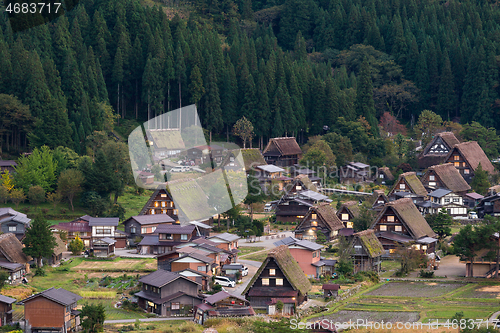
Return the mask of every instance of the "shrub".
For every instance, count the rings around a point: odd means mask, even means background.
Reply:
[[[37,267],[35,270],[34,276],[46,276],[46,272],[44,268],[42,267]]]
[[[434,276],[434,271],[428,271],[420,270],[420,277],[425,278],[433,278]]]
[[[9,276],[8,272],[2,270],[1,272],[0,270],[0,288],[1,290],[4,286],[6,281],[8,280]]]
[[[79,236],[77,234],[74,239],[69,243],[68,248],[72,253],[74,255],[78,255],[83,251],[85,247],[83,242]]]
[[[60,211],[61,214],[66,214],[67,213],[67,209],[66,208],[62,208]]]
[[[29,202],[33,205],[37,206],[40,202],[41,203],[45,201],[45,191],[41,186],[37,185],[35,186],[31,186],[28,191],[28,196]]]

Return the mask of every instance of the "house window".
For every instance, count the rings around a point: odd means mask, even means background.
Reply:
[[[275,276],[275,269],[269,269],[269,275],[271,276]]]
[[[175,302],[171,303],[171,310],[179,310],[180,308],[180,303],[178,302],[173,303]]]
[[[427,246],[426,245],[422,245],[422,250],[427,250]]]
[[[197,270],[201,272],[206,272],[206,266],[197,266]]]
[[[186,234],[181,234],[181,240],[187,240],[188,239],[188,235]]]
[[[436,186],[436,182],[429,182],[429,186]]]
[[[429,180],[434,181],[435,180],[435,176],[434,175],[430,175],[429,178]]]
[[[349,215],[347,214],[341,214],[341,218],[344,222],[345,221],[349,219]]]
[[[453,198],[453,202],[460,202],[459,198]]]
[[[104,235],[110,235],[111,233],[111,229],[103,227],[95,227],[95,233],[101,235],[101,234]]]
[[[317,226],[317,221],[312,221],[311,224],[313,226]]]
[[[156,228],[156,226],[154,226],[153,225],[152,230],[151,232],[155,232]]]
[[[136,232],[136,228],[135,227],[131,227],[130,229],[130,233],[131,233],[135,234]]]
[[[387,226],[385,225],[380,225],[380,231],[387,231]]]
[[[166,198],[168,196],[165,194],[161,194],[162,199],[163,198]]]
[[[317,219],[317,214],[316,213],[312,213],[311,216],[312,219]]]
[[[449,208],[448,207],[447,212],[450,216],[452,214],[452,210]]]
[[[302,190],[302,188],[299,184],[298,186],[297,184],[296,189],[298,191]]]
[[[141,233],[143,234],[147,233],[147,229],[148,228],[144,227],[142,228],[141,229]]]
[[[297,216],[297,218],[301,218],[301,219],[305,217],[303,216]]]
[[[154,209],[150,209],[150,214],[153,215],[155,214],[155,210]]]
[[[456,167],[460,167],[460,162],[454,162],[454,166]]]
[[[157,202],[156,200],[154,206],[157,207],[159,206],[158,200]]]
[[[387,216],[387,221],[390,222],[394,222],[394,216]]]
[[[353,222],[347,222],[346,226],[347,225],[346,227],[349,228],[353,228]]]
[[[400,189],[403,190],[406,188],[405,185],[406,184],[400,184]]]
[[[269,278],[263,278],[262,281],[262,285],[265,286],[269,286]]]
[[[277,278],[276,281],[276,286],[282,286],[283,284],[283,279],[281,278]]]
[[[161,204],[162,207],[165,207],[166,206],[166,202],[164,201],[162,201]]]
[[[449,198],[445,198],[444,201],[446,203],[450,203],[450,199]]]
[[[389,253],[392,254],[396,252],[396,249],[389,249]]]
[[[402,226],[395,226],[395,231],[398,232],[402,232]]]
[[[172,234],[165,234],[166,239],[165,237],[165,239],[172,240],[173,238]]]
[[[15,225],[13,226],[9,226],[8,229],[9,232],[15,232],[16,230],[16,226]]]
[[[420,244],[415,244],[413,245],[414,249],[419,250],[420,250]]]
[[[173,212],[174,215],[177,215],[178,214],[178,210],[176,209],[174,209]]]
[[[454,156],[454,160],[457,161],[459,160],[459,156],[455,155],[457,156]]]
[[[167,214],[167,210],[166,209],[162,209],[162,214]]]
[[[470,170],[469,172],[469,169],[464,169],[464,174],[469,174]]]
[[[144,287],[145,290],[148,290],[148,286],[147,283]]]
[[[385,175],[381,174],[380,173],[379,178],[383,179],[385,177],[383,176]]]

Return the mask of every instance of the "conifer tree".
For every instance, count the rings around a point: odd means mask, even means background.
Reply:
[[[442,117],[442,118],[450,120],[450,116],[453,116],[456,106],[456,95],[454,89],[454,78],[451,70],[451,66],[447,51],[445,52],[444,59],[444,63],[441,74],[440,81],[437,110],[438,110]]]
[[[43,267],[42,258],[52,257],[53,251],[57,244],[49,223],[39,211],[31,223],[30,227],[26,230],[25,237],[23,241],[24,246],[23,251],[26,255],[36,258],[35,259],[37,267]]]
[[[206,93],[204,98],[205,100],[204,104],[205,118],[205,126],[210,132],[214,131],[218,131],[222,128],[223,124],[221,105],[218,87],[216,74],[212,58],[210,57],[205,81]]]
[[[365,58],[361,66],[359,75],[359,79],[357,84],[356,97],[356,112],[357,116],[363,116],[368,122],[371,127],[372,133],[373,135],[378,136],[378,124],[375,116],[376,112],[373,97],[373,89],[371,76],[370,71],[370,66],[366,58]]]

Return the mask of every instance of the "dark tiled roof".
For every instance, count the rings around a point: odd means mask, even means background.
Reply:
[[[438,189],[430,193],[429,194],[430,197],[440,198],[448,194],[453,192],[452,190],[444,189]]]
[[[37,297],[41,296],[63,305],[66,306],[72,305],[82,298],[82,297],[76,294],[61,288],[57,289],[53,287],[39,293],[31,296],[25,299],[20,302],[22,304],[31,300]]]
[[[216,247],[218,244],[218,243],[211,241],[205,238],[199,238],[191,241],[194,243],[199,244],[205,244]]]
[[[205,250],[215,253],[225,252],[229,252],[224,250],[208,244],[202,243],[203,244],[199,244],[193,247],[198,248]]]
[[[11,271],[15,271],[24,267],[25,267],[25,264],[15,263],[8,262],[0,260],[0,267],[3,268],[7,269]]]
[[[13,167],[17,166],[17,163],[13,160],[0,160],[0,167],[9,167],[9,166]]]
[[[195,227],[194,225],[188,225],[184,226],[180,225],[159,225],[156,229],[154,233],[157,234],[163,233],[172,234],[190,234],[194,231]]]
[[[390,231],[386,231],[384,232],[380,232],[378,235],[378,237],[396,241],[402,243],[404,243],[413,241],[415,240],[410,237],[405,235],[394,233]]]
[[[221,291],[217,293],[209,296],[205,299],[206,303],[212,304],[212,305],[218,302],[227,298],[232,297],[236,298],[245,302],[247,302],[247,300],[242,296],[229,293],[225,291]]]
[[[182,258],[189,257],[196,259],[205,263],[210,264],[214,263],[214,261],[213,259],[206,256],[195,253],[188,253],[190,254],[185,254],[179,257],[180,258],[176,258],[172,261],[174,261],[178,260]]]
[[[459,171],[456,169],[452,163],[448,163],[444,164],[431,166],[427,172],[428,174],[432,169],[439,178],[445,187],[449,189],[454,192],[461,192],[466,191],[471,189],[471,188],[464,179],[461,175]]]
[[[4,303],[9,304],[15,303],[17,300],[13,298],[7,296],[1,295],[0,296],[0,302]]]
[[[175,272],[171,272],[160,269],[154,272],[140,278],[139,282],[154,286],[159,288],[176,280],[179,278],[187,279],[191,282],[199,284],[195,282],[186,278]]]
[[[314,251],[322,249],[325,246],[310,241],[304,240],[300,240],[290,236],[273,243],[276,246],[285,245],[289,246],[290,245],[296,245],[301,246],[307,249]]]
[[[100,217],[91,217],[89,220],[89,226],[118,226],[119,222],[119,218],[117,217],[104,217],[106,218]]]
[[[208,237],[208,239],[217,238],[221,239],[227,242],[232,242],[240,239],[240,237],[236,235],[228,233],[221,233],[223,234],[219,234]]]
[[[337,290],[341,289],[340,285],[338,284],[323,284],[322,289],[323,290]]]
[[[55,229],[64,230],[70,232],[91,232],[91,228],[88,223],[89,222],[86,221],[82,222],[63,222],[56,225],[54,225],[50,228]]]
[[[135,220],[141,225],[157,224],[164,223],[173,223],[174,221],[169,215],[165,214],[157,214],[153,215],[143,215],[133,216],[124,222],[124,225],[127,221],[131,220]]]

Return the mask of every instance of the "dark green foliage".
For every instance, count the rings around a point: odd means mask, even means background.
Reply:
[[[82,319],[81,325],[85,332],[90,333],[95,333],[103,331],[103,326],[106,315],[104,305],[99,303],[100,304],[85,304],[82,309],[80,315]]]
[[[482,167],[480,162],[479,165],[475,171],[474,172],[474,176],[470,185],[474,191],[485,196],[488,189],[491,185],[488,179],[488,172],[484,171]]]
[[[106,200],[97,193],[92,191],[86,192],[81,195],[80,202],[82,206],[86,207],[89,211],[90,215],[97,216],[102,216],[107,209],[109,204],[109,200]]]
[[[40,212],[38,212],[35,218],[31,222],[30,227],[26,230],[25,237],[23,241],[24,246],[23,251],[26,255],[31,256],[36,259],[37,267],[41,267],[41,259],[44,257],[48,257],[52,256],[54,248],[57,246],[56,241],[49,224]]]
[[[0,270],[0,289],[1,289],[5,286],[6,282],[7,281],[9,277],[9,273],[8,272],[4,270]]]
[[[489,158],[495,158],[499,156],[500,138],[497,134],[495,128],[492,127],[488,128],[483,127],[480,123],[474,121],[470,124],[465,124],[460,134],[464,141],[477,141],[485,153]]]
[[[447,213],[446,209],[442,208],[437,214],[433,214],[426,216],[426,220],[429,225],[438,236],[438,239],[441,240],[446,237],[451,235],[451,225],[453,224],[453,220],[451,216]]]

